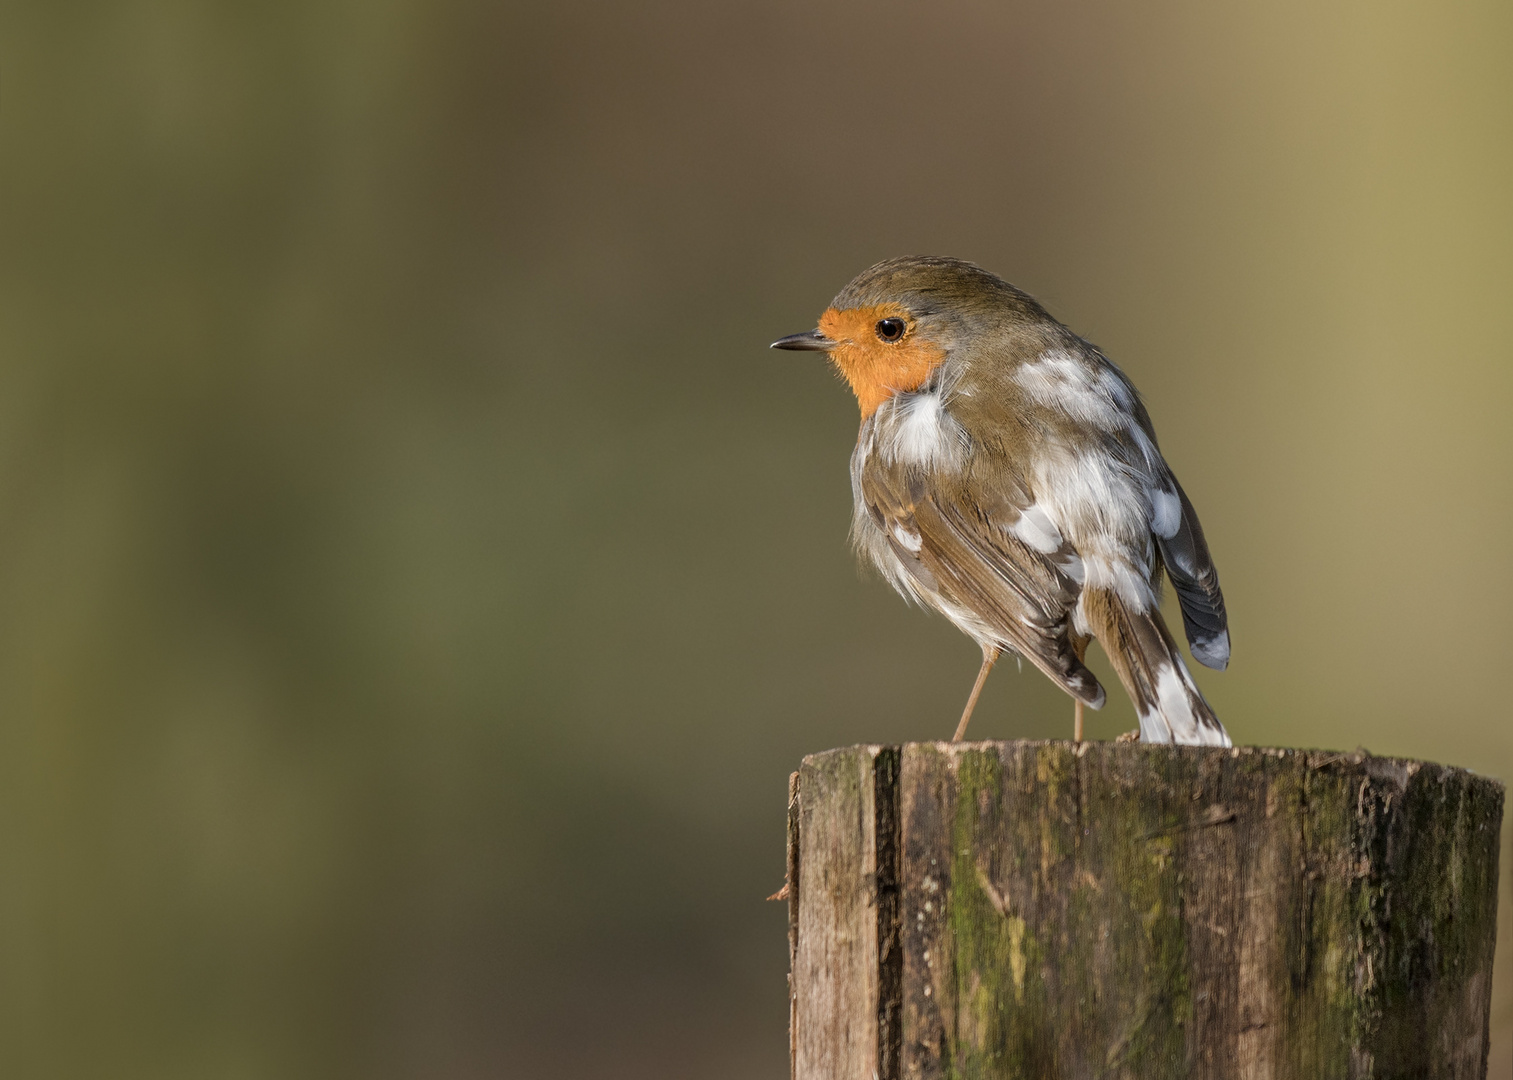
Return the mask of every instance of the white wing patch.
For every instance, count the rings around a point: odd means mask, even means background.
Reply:
[[[1075,551],[1066,546],[1062,533],[1046,510],[1038,504],[1032,504],[1021,511],[1020,515],[1009,529],[1009,533],[1028,547],[1041,554],[1055,556],[1052,561],[1061,571],[1078,583],[1082,583],[1085,578],[1085,569],[1083,561]]]
[[[1145,568],[1133,564],[1122,552],[1104,545],[1093,551],[1085,551],[1080,554],[1082,575],[1078,579],[1084,584],[1084,591],[1073,613],[1074,625],[1080,633],[1090,633],[1091,622],[1086,618],[1083,605],[1088,590],[1105,590],[1115,593],[1132,613],[1139,614],[1153,607],[1154,597]]]
[[[1135,395],[1114,368],[1053,348],[1034,361],[1020,366],[1011,377],[1035,405],[1057,410],[1077,422],[1119,437],[1128,450],[1115,452],[1104,445],[1048,447],[1033,482],[1038,509],[1082,557],[1087,585],[1111,587],[1135,610],[1144,610],[1152,604],[1147,572],[1139,569],[1150,561],[1150,533],[1168,539],[1181,527],[1182,507],[1158,449],[1137,420]],[[1034,522],[1015,535],[1038,551],[1050,551],[1034,543]]]
[[[1182,513],[1180,500],[1176,493],[1162,484],[1151,486],[1148,490],[1151,503],[1151,529],[1158,537],[1167,538],[1174,537],[1181,525]]]
[[[1015,537],[1032,549],[1043,554],[1053,554],[1063,545],[1063,536],[1046,511],[1036,503],[1024,508],[1010,530]]]
[[[1085,361],[1060,348],[1047,351],[1034,361],[1020,366],[1013,374],[1013,380],[1035,404],[1063,411],[1075,420],[1109,431],[1116,430],[1125,424],[1133,407],[1133,399],[1123,381],[1111,370],[1098,370]]]
[[[892,534],[899,544],[909,551],[917,553],[922,549],[922,536],[917,532],[906,529],[901,523],[895,523],[892,528]]]
[[[1036,502],[1060,532],[1086,557],[1086,546],[1100,537],[1119,536],[1129,543],[1148,533],[1149,500],[1144,490],[1144,479],[1108,452],[1096,447],[1077,449],[1052,444],[1035,460],[1032,481]]]

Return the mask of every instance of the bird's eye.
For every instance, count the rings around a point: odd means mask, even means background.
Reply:
[[[875,328],[877,335],[882,341],[890,343],[898,342],[903,336],[907,327],[903,319],[890,317],[882,320],[877,323]]]

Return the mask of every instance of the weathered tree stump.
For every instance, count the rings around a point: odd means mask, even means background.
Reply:
[[[793,1074],[797,1080],[936,1078],[1477,1078],[1485,1077],[1503,790],[1501,783],[1460,769],[1354,753],[1159,747],[1111,743],[1011,742],[853,747],[807,757],[790,790],[789,875]]]

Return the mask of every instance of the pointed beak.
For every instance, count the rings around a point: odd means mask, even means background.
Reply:
[[[835,347],[839,343],[826,337],[818,329],[782,337],[771,344],[770,348],[776,349],[798,351],[827,351]]]

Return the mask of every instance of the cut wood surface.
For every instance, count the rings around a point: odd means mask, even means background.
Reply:
[[[1392,1078],[1481,1080],[1485,1076],[1503,786],[1461,769],[1355,753],[1023,741],[852,747],[807,757],[790,791],[789,881],[793,1075],[799,1080],[897,1080],[901,1078]]]

